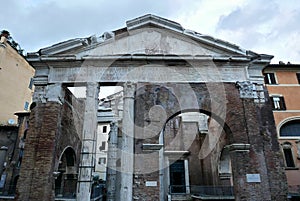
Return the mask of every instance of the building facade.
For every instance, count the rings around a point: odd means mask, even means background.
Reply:
[[[7,39],[8,36],[1,35],[0,50],[0,98],[1,96],[0,103],[1,103],[0,110],[1,110],[0,117],[0,125],[17,125],[17,116],[13,113],[20,111],[29,111],[29,107],[31,102],[34,89],[32,80],[34,75],[34,69],[26,60],[16,49],[11,46]]]
[[[112,122],[113,118],[113,114],[110,108],[106,108],[100,107],[98,111],[98,120],[97,135],[97,139],[96,160],[95,173],[99,174],[99,179],[106,181],[107,158],[108,144],[109,135],[110,129],[110,123]]]
[[[267,66],[264,70],[265,82],[271,98],[272,102],[273,113],[277,130],[277,135],[285,161],[285,171],[289,187],[289,197],[293,200],[299,199],[300,195],[300,169],[299,171],[300,163],[300,93],[300,65],[279,63],[281,64],[272,64]]]
[[[269,64],[273,56],[244,50],[233,44],[183,28],[180,24],[154,15],[146,15],[126,22],[126,27],[106,33],[99,37],[94,36],[87,38],[73,39],[44,48],[35,53],[28,54],[28,61],[35,67],[36,73],[34,78],[35,90],[33,99],[36,105],[32,113],[30,135],[29,150],[25,152],[20,178],[24,183],[17,188],[18,195],[17,200],[54,200],[53,185],[61,171],[57,171],[61,149],[57,146],[63,138],[64,133],[75,126],[80,126],[75,135],[83,143],[74,150],[79,161],[76,193],[74,199],[79,201],[90,200],[93,174],[95,169],[95,160],[98,118],[99,94],[99,86],[123,86],[121,118],[111,123],[108,139],[107,174],[107,200],[126,201],[139,200],[146,201],[161,200],[200,200],[206,197],[220,196],[208,192],[232,192],[222,195],[224,199],[244,201],[254,200],[277,201],[287,200],[287,186],[281,149],[276,138],[276,132],[270,99],[264,85],[263,68]],[[86,97],[77,123],[72,123],[75,119],[67,111],[77,114],[73,103],[66,101],[66,86],[86,86]],[[114,104],[110,108],[118,108],[118,104]],[[70,140],[73,132],[67,132]],[[62,113],[64,107],[70,108]]]
[[[111,125],[114,122],[121,122],[122,117],[123,105],[123,92],[119,91],[108,96],[104,98],[99,101],[99,106],[97,116],[98,125],[97,128],[97,137],[96,160],[95,173],[99,175],[101,180],[106,181],[107,171],[109,142],[111,147],[110,137]]]
[[[24,145],[28,128],[29,106],[31,102],[33,91],[33,85],[32,80],[34,73],[34,69],[29,64],[23,56],[18,44],[11,38],[8,31],[3,30],[0,35],[0,105],[0,136],[0,178],[1,176],[0,185],[0,199],[9,198],[13,198],[14,196],[18,179],[23,156]]]

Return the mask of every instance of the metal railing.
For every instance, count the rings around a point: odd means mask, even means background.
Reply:
[[[224,196],[234,196],[233,186],[190,186],[191,195],[192,194],[204,196],[219,196],[217,197]]]
[[[6,185],[5,188],[0,188],[0,196],[3,197],[13,197],[15,196],[16,186],[17,185]]]
[[[182,185],[170,185],[169,188],[169,193],[172,194],[185,194],[186,192],[186,188],[188,188],[188,186]]]
[[[203,186],[193,185],[189,186],[181,185],[170,185],[169,188],[169,194],[187,194],[187,192],[192,195],[197,195],[205,197],[215,196],[219,197],[226,196],[234,196],[233,186]]]
[[[58,198],[62,198],[66,199],[66,198],[70,199],[72,198],[76,198],[76,187],[74,187],[64,186],[63,188],[59,187],[56,187],[55,190],[55,197]]]

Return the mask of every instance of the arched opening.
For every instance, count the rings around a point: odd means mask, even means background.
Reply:
[[[173,197],[179,194],[188,194],[207,197],[219,196],[218,197],[226,196],[229,200],[234,199],[232,184],[233,186],[230,155],[227,146],[229,142],[228,138],[233,135],[229,127],[222,118],[208,111],[200,109],[186,109],[175,113],[168,118],[163,128],[164,162],[168,164],[164,171],[165,178],[164,179],[165,189],[168,189],[168,194]]]
[[[74,149],[70,147],[67,147],[63,152],[59,160],[59,164],[57,172],[54,172],[55,182],[55,196],[58,197],[71,198],[75,197],[76,193],[77,173],[76,159],[76,155]]]
[[[279,131],[280,137],[300,137],[300,119],[294,119],[296,120],[292,120],[287,122],[280,127],[280,133]]]

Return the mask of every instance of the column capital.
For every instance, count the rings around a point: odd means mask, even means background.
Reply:
[[[134,98],[134,96],[136,88],[136,83],[130,82],[125,82],[124,85],[124,90],[123,88],[124,92],[124,98]]]
[[[255,91],[254,84],[249,81],[246,81],[242,82],[236,82],[236,86],[239,90],[240,94],[240,98],[255,98],[255,93],[254,93]]]
[[[100,88],[100,83],[96,82],[87,82],[86,85],[86,97],[95,97],[93,98],[98,99]]]
[[[39,102],[43,103],[50,102],[56,102],[60,104],[62,104],[64,101],[64,95],[65,93],[61,83],[54,83],[56,84],[40,85],[35,86],[35,90],[33,96],[33,102]]]
[[[236,86],[239,90],[240,94],[240,98],[247,98],[254,99],[254,102],[257,103],[265,103],[266,99],[265,101],[264,87],[263,84],[256,84],[249,81],[245,81],[243,82],[236,82]]]

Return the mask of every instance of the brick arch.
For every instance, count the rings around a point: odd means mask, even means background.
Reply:
[[[59,162],[60,161],[64,160],[65,157],[66,166],[75,166],[76,164],[76,153],[74,149],[70,146],[66,146],[68,147],[65,147],[61,154],[59,158]]]
[[[160,122],[159,126],[163,129],[163,128],[169,120],[180,114],[190,112],[197,112],[205,114],[217,121],[223,128],[223,129],[230,139],[230,143],[234,141],[234,133],[231,128],[231,124],[237,122],[242,121],[241,116],[229,116],[228,113],[235,110],[237,107],[242,107],[236,104],[228,105],[226,100],[218,100],[217,94],[211,94],[208,87],[205,83],[179,83],[159,84],[139,83],[136,91],[135,112],[135,125],[142,128],[149,127],[151,128],[151,124],[156,120],[152,121],[151,113],[151,109],[157,106],[162,108],[156,112],[161,113],[165,113],[165,118],[159,118]],[[219,102],[223,102],[216,107],[218,107],[225,105],[225,109],[221,108],[216,108],[219,110],[215,112],[212,105],[219,101]],[[230,85],[231,93],[235,92],[238,95],[238,91],[234,85]],[[156,130],[156,134],[158,135],[160,130]],[[237,98],[238,104],[240,104],[240,100]],[[224,92],[225,96],[227,96],[227,91]],[[192,91],[192,95],[188,93]],[[228,111],[224,110],[228,107]],[[217,113],[220,111],[221,115]]]
[[[234,83],[220,83],[225,87],[215,89],[211,92],[206,83],[138,83],[135,95],[135,125],[145,129],[135,130],[135,135],[141,135],[144,139],[135,139],[135,154],[143,154],[143,144],[157,144],[159,141],[159,134],[166,121],[184,111],[196,111],[205,113],[220,123],[224,123],[223,129],[226,134],[226,142],[217,146],[215,153],[222,150],[223,146],[228,145],[230,152],[230,156],[232,163],[232,177],[235,194],[239,196],[249,192],[246,190],[251,188],[251,183],[247,183],[246,179],[246,175],[250,173],[260,173],[262,180],[265,181],[272,180],[272,183],[263,183],[262,187],[258,188],[255,194],[248,195],[245,197],[252,197],[261,196],[266,200],[277,197],[278,191],[266,191],[271,186],[276,186],[276,177],[284,177],[284,175],[280,170],[279,160],[277,166],[273,166],[274,157],[263,157],[261,153],[269,154],[273,156],[274,152],[279,152],[279,148],[271,135],[273,135],[275,128],[273,124],[269,120],[272,114],[271,109],[268,105],[257,106],[252,98],[241,98],[239,90]],[[135,166],[138,174],[144,163],[154,161],[153,157],[145,157],[136,161]],[[165,113],[164,120],[155,118],[160,115],[154,115],[155,119],[151,119],[151,108],[158,108],[158,114]],[[158,172],[148,173],[142,176],[146,178],[157,179],[159,174]],[[134,188],[134,195],[142,195],[146,189],[140,188],[141,189]],[[155,134],[147,138],[150,132],[150,127],[155,128],[159,127]],[[218,96],[221,92],[225,94],[225,100]],[[217,180],[205,185],[219,184]],[[266,160],[264,164],[256,163],[260,160]],[[272,142],[272,147],[267,146],[270,139]],[[217,108],[216,113],[213,109],[214,103]],[[186,88],[191,88],[192,94]],[[192,98],[196,102],[189,102]],[[268,171],[261,171],[266,168]],[[274,169],[276,173],[272,174]],[[278,175],[279,171],[282,174]]]
[[[190,176],[189,185],[191,185],[194,190],[198,188],[197,186],[224,186],[229,189],[233,181],[231,172],[230,157],[228,145],[229,141],[228,138],[233,136],[230,128],[221,117],[209,111],[202,109],[187,109],[176,112],[167,119],[162,133],[164,136],[168,134],[165,131],[167,124],[181,114],[194,113],[204,114],[208,116],[208,121],[213,124],[208,126],[206,131],[200,131],[195,137],[192,133],[181,131],[185,134],[191,134],[193,137],[189,140],[186,139],[190,137],[184,137],[184,144],[188,143],[189,145],[186,150],[189,152],[186,156],[182,155],[174,156],[171,157],[173,161],[185,158],[189,161],[189,172]],[[176,142],[172,144],[173,141],[170,142],[169,135],[164,142],[164,146],[166,151],[172,150]],[[222,128],[215,130],[215,126]],[[198,128],[202,126],[201,124],[196,126]],[[178,139],[177,134],[173,134],[176,135],[175,140]],[[215,165],[210,161],[216,161]]]
[[[206,83],[170,83],[162,84],[138,83],[135,98],[135,125],[143,129],[135,129],[135,135],[140,135],[145,138],[135,140],[135,153],[137,154],[146,155],[141,148],[145,144],[159,144],[159,135],[169,121],[173,118],[180,114],[191,112],[196,112],[206,114],[217,122],[217,124],[221,125],[221,132],[219,137],[222,137],[222,143],[216,142],[216,146],[212,146],[215,148],[205,150],[200,146],[195,150],[193,158],[197,158],[198,153],[203,155],[203,157],[213,151],[216,157],[218,151],[229,142],[233,141],[233,132],[226,121],[226,113],[223,114],[224,118],[212,110],[212,101],[219,101],[219,100],[216,94],[211,94]],[[136,165],[138,170],[145,168],[140,161],[145,161],[145,165],[147,161],[154,160],[145,156],[144,159],[140,157]],[[238,91],[232,83],[230,91],[238,94]],[[159,126],[159,129],[152,136],[148,134]],[[205,185],[211,184],[220,183],[216,177],[215,181],[211,181]],[[158,108],[157,113],[153,115],[152,108]],[[211,175],[217,175],[217,168],[215,168]],[[156,115],[165,113],[165,117],[161,118],[162,115]],[[193,182],[197,185],[202,185],[199,183]],[[192,144],[196,142],[191,139]],[[213,160],[218,160],[215,156]],[[237,118],[233,118],[233,122]],[[224,138],[230,138],[229,140]],[[137,193],[140,190],[136,190]],[[231,106],[236,106],[235,104]]]
[[[202,109],[196,109],[190,108],[192,109],[187,109],[181,110],[177,112],[176,112],[172,115],[166,120],[164,125],[166,125],[168,121],[169,121],[175,117],[181,114],[192,112],[196,112],[205,114],[217,121],[219,124],[223,126],[223,129],[225,133],[229,136],[232,136],[232,132],[230,128],[222,118],[216,114],[206,110]]]
[[[65,147],[61,154],[59,158],[59,163],[57,171],[55,173],[55,196],[69,197],[73,197],[74,196],[76,192],[77,180],[77,174],[76,157],[76,153],[74,149],[70,146],[66,146],[68,147]]]

